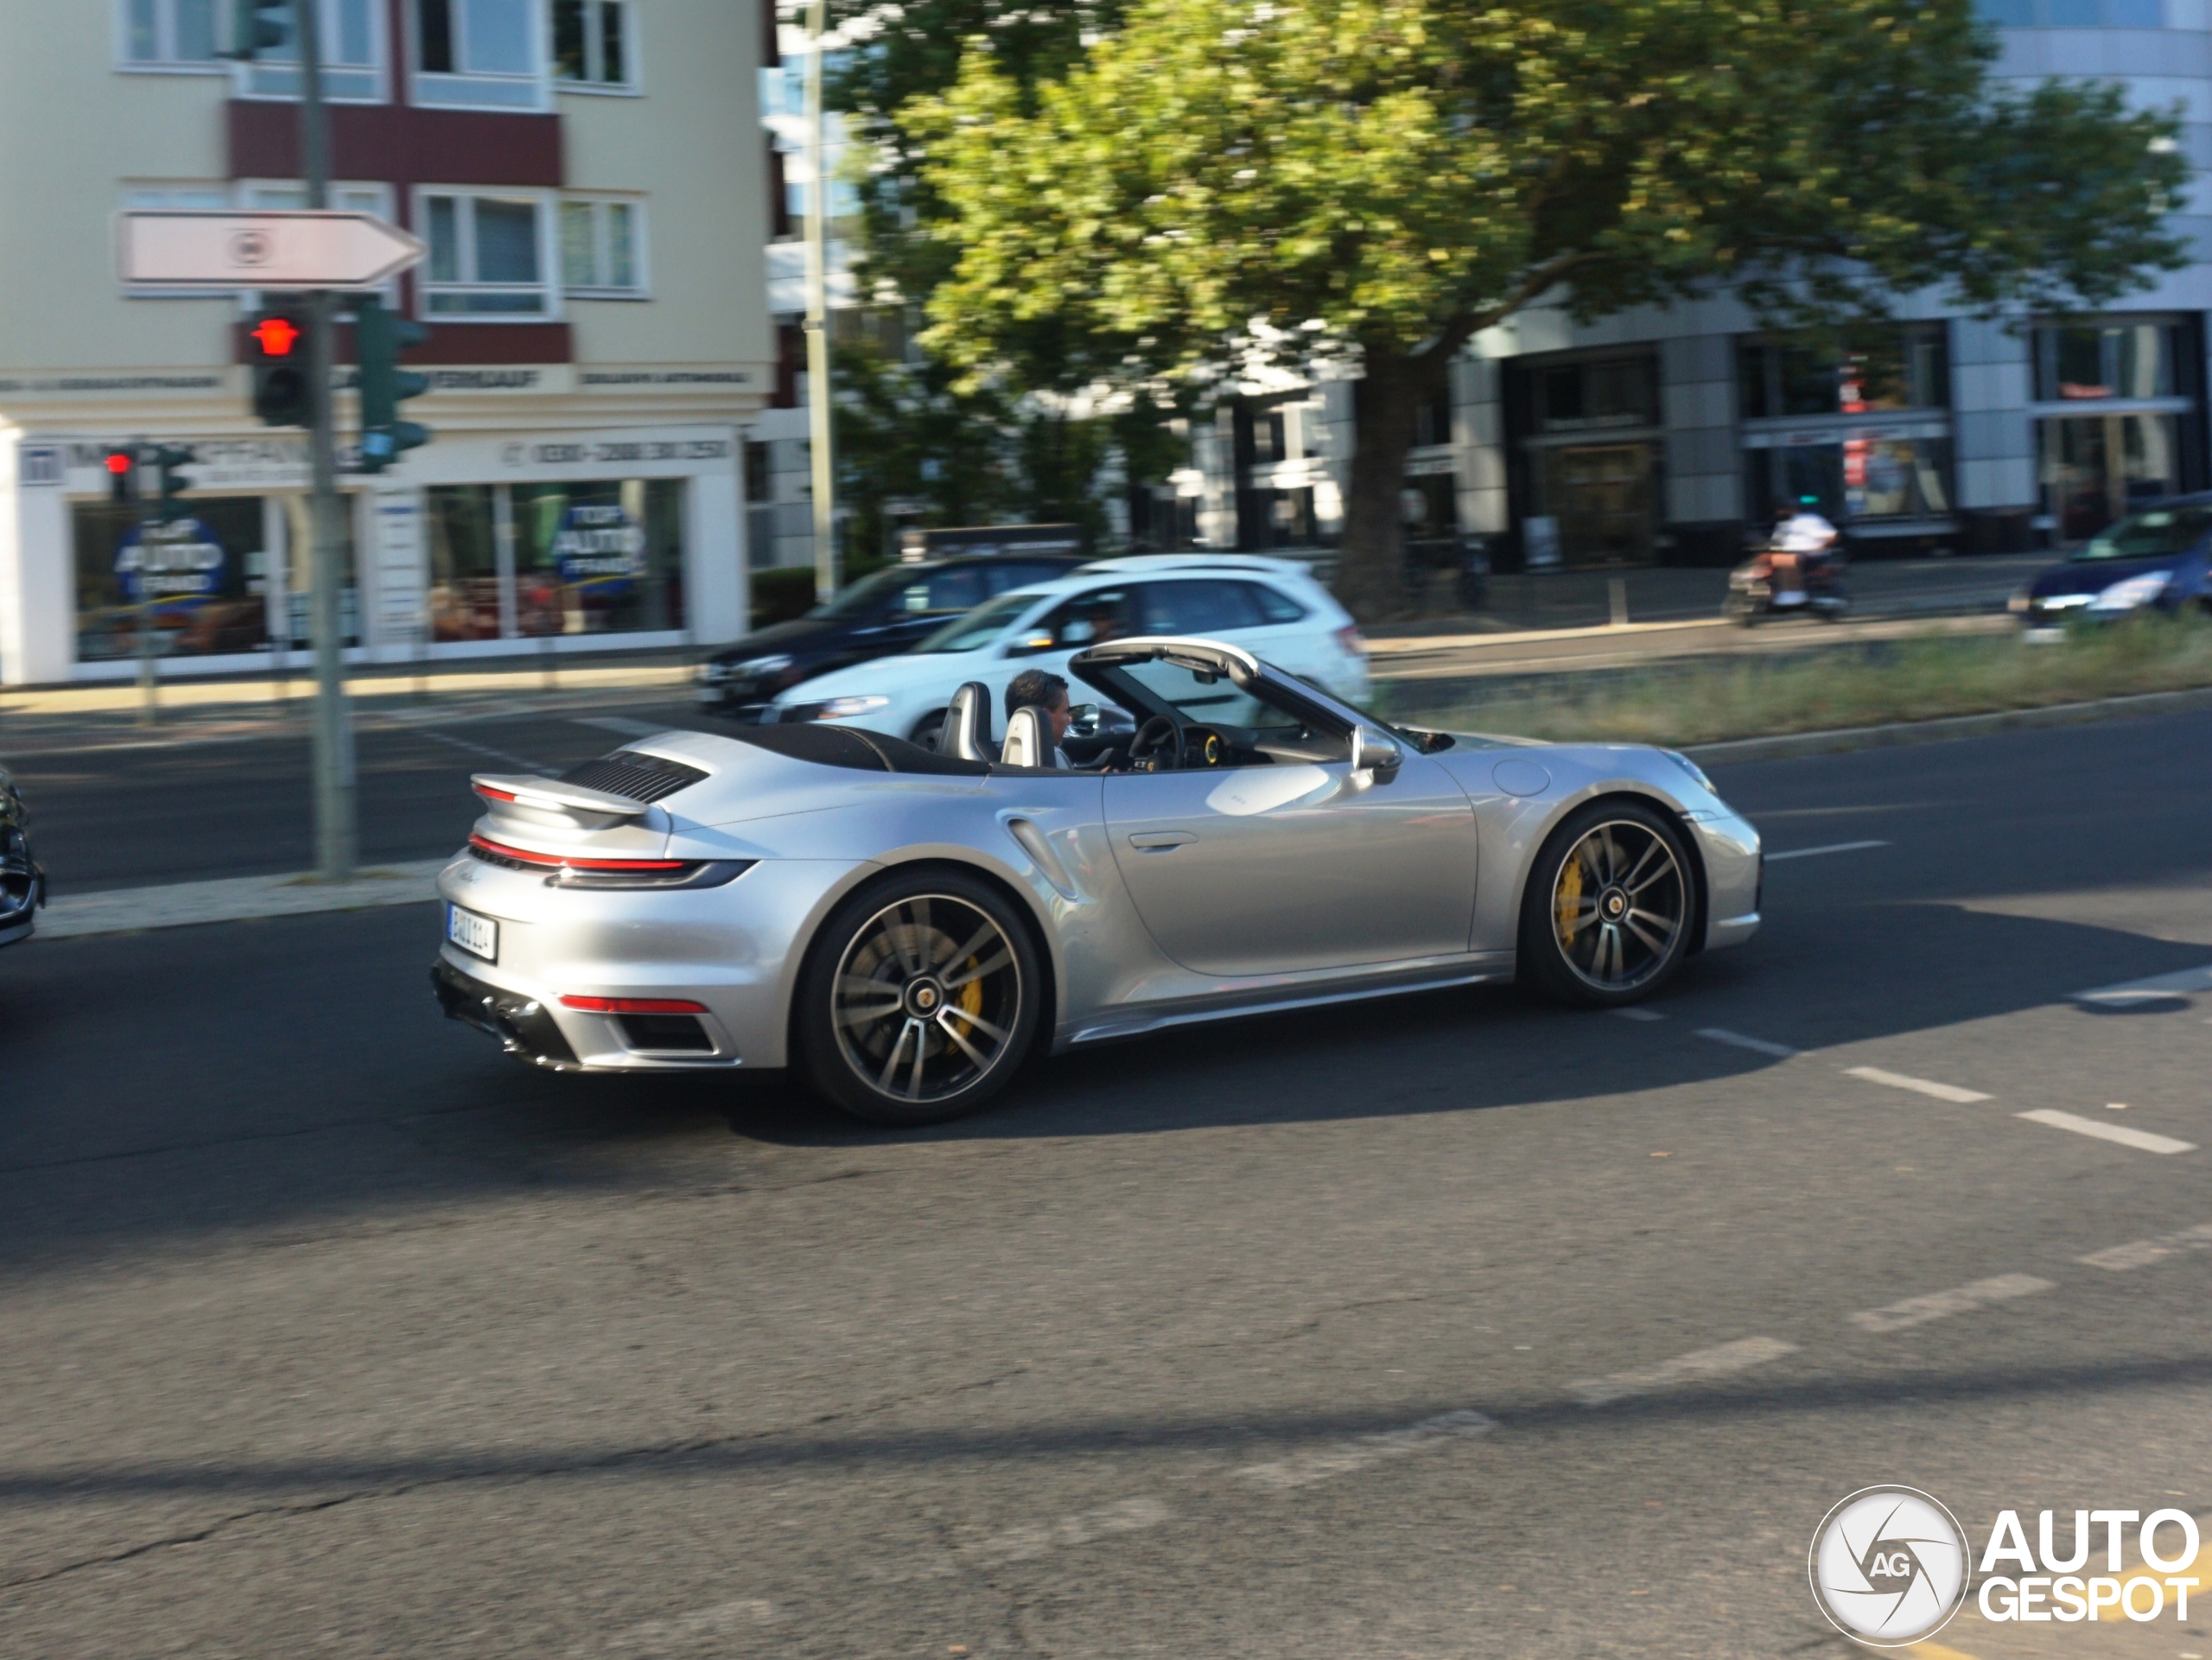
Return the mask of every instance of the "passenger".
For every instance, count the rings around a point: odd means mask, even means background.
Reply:
[[[1006,712],[1009,719],[1020,707],[1033,706],[1044,710],[1050,724],[1052,766],[1066,770],[1073,764],[1060,746],[1071,720],[1068,682],[1063,677],[1033,667],[1019,673],[1009,684],[1005,696]]]

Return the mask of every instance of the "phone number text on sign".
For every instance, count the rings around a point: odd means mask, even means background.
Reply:
[[[610,465],[641,462],[727,460],[733,452],[729,440],[702,440],[608,442],[582,443],[510,444],[501,456],[506,465]]]

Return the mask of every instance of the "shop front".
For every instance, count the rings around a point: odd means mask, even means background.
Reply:
[[[2059,546],[2078,546],[2127,513],[2161,498],[2204,487],[2200,329],[2189,319],[2156,316],[2105,320],[2037,328],[2033,340],[2037,458],[2042,499],[2037,525]]]
[[[733,639],[743,633],[747,603],[734,431],[722,427],[521,436],[504,433],[447,436],[410,457],[404,475],[343,476],[342,624],[352,661],[400,661],[530,651],[661,646]],[[310,537],[305,438],[293,433],[213,438],[156,433],[156,441],[190,443],[200,461],[176,518],[143,525],[136,508],[111,503],[103,462],[107,448],[144,433],[26,436],[16,447],[13,495],[0,492],[0,512],[11,512],[15,558],[0,565],[0,671],[10,684],[133,675],[143,629],[152,632],[164,675],[283,669],[309,647]]]
[[[1516,478],[1524,559],[1531,567],[1645,565],[1656,557],[1662,518],[1663,447],[1656,355],[1641,352],[1516,365],[1508,379],[1508,419],[1517,448]]]

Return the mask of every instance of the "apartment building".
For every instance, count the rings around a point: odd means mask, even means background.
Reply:
[[[436,436],[382,475],[353,470],[351,393],[338,398],[349,546],[345,625],[356,661],[659,646],[734,639],[748,623],[741,429],[773,399],[778,365],[760,251],[770,217],[756,95],[771,21],[757,0],[320,0],[334,149],[332,207],[372,211],[423,239],[428,258],[390,286],[385,302],[428,326],[429,340],[407,355],[434,383],[406,411]],[[112,216],[122,208],[301,207],[296,67],[279,53],[244,67],[213,57],[219,0],[0,0],[0,36],[25,47],[0,61],[0,683],[95,680],[131,673],[137,620],[124,579],[138,557],[136,514],[109,504],[105,448],[135,439],[185,443],[197,452],[188,525],[162,533],[190,543],[201,591],[158,609],[164,674],[266,669],[307,648],[307,435],[254,421],[245,354],[256,297],[125,295],[114,276]]]

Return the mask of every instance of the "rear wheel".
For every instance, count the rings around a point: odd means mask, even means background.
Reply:
[[[982,881],[952,871],[931,870],[872,884],[840,907],[817,935],[800,980],[795,1020],[799,1066],[813,1090],[859,1117],[886,1125],[916,1125],[951,1118],[982,1105],[1009,1082],[1036,1033],[1043,980],[1027,930],[1008,901]]]
[[[1679,832],[1662,813],[1633,803],[1600,801],[1574,814],[1547,841],[1530,872],[1522,903],[1518,957],[1522,980],[1560,1001],[1588,1006],[1619,1006],[1649,995],[1673,976],[1688,949],[1694,895],[1688,852]]]

